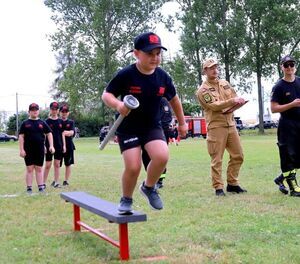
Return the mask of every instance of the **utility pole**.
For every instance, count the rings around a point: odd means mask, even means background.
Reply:
[[[18,93],[16,93],[16,130],[15,135],[18,136],[19,126],[18,110]]]

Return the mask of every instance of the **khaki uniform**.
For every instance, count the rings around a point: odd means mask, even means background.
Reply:
[[[224,185],[222,178],[222,161],[225,148],[230,155],[230,159],[228,163],[227,174],[227,183],[235,186],[239,185],[238,180],[238,176],[240,168],[243,162],[243,153],[238,133],[235,124],[233,113],[229,111],[229,113],[224,113],[236,104],[233,98],[237,96],[234,90],[226,80],[218,80],[213,83],[212,82],[204,81],[198,90],[196,94],[200,103],[204,110],[205,117],[207,124],[207,144],[208,152],[211,157],[211,170],[212,184],[215,189],[223,189]]]

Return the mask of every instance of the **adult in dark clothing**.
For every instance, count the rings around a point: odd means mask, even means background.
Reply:
[[[279,190],[286,195],[288,192],[283,182],[286,181],[289,187],[290,195],[300,197],[300,189],[297,183],[296,178],[297,169],[300,168],[300,92],[300,78],[295,75],[296,69],[296,62],[294,58],[288,55],[281,59],[281,66],[284,76],[275,85],[272,90],[271,101],[271,111],[274,113],[280,113],[279,126],[278,124],[277,134],[281,169],[282,173],[273,181],[279,186]]]
[[[172,116],[172,112],[169,104],[166,98],[162,98],[160,107],[161,119],[161,125],[163,129],[165,137],[166,143],[169,144],[170,135],[171,131]],[[142,150],[142,159],[145,170],[147,171],[147,169],[148,165],[151,160],[147,152],[143,147]],[[164,180],[166,176],[167,168],[165,168],[158,181],[157,182],[156,187],[158,188],[162,188],[163,186],[163,180]]]
[[[69,114],[70,114],[68,105],[64,104],[66,105],[61,106],[60,109],[60,115],[62,120],[63,128],[62,126],[63,132],[63,136],[65,137],[66,147],[66,152],[63,153],[63,156],[60,163],[61,167],[64,160],[65,168],[65,177],[63,182],[63,186],[67,186],[69,185],[69,181],[71,174],[71,167],[74,163],[74,154],[75,146],[73,142],[73,138],[75,135],[75,125],[73,120],[69,119],[68,120]]]
[[[22,123],[20,127],[19,136],[19,142],[20,156],[23,157],[26,165],[26,175],[27,193],[32,194],[32,186],[33,176],[34,170],[36,175],[36,181],[40,192],[44,192],[43,179],[42,168],[44,161],[44,157],[45,147],[44,143],[46,134],[49,144],[49,151],[52,153],[56,152],[53,146],[53,140],[51,130],[49,126],[43,121],[39,119],[39,107],[36,103],[32,103],[29,107],[29,118]]]

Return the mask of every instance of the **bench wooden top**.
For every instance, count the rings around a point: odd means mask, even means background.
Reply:
[[[122,224],[120,223],[137,222],[146,221],[147,217],[145,213],[137,211],[133,211],[133,214],[129,215],[120,215],[117,210],[118,204],[110,202],[89,194],[84,192],[63,192],[60,194],[61,198],[78,206],[96,214],[105,218],[111,222]]]

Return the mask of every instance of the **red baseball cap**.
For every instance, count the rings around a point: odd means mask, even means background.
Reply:
[[[29,111],[39,110],[39,105],[35,103],[31,103],[29,106]]]
[[[58,102],[52,102],[50,105],[50,109],[57,109],[55,110],[59,109],[59,106]]]
[[[60,112],[69,112],[69,108],[68,105],[64,105],[60,107]]]
[[[138,50],[141,50],[145,52],[148,52],[156,48],[160,48],[166,50],[167,50],[166,48],[161,45],[161,40],[159,36],[152,32],[149,32],[138,35],[134,40],[134,48]]]

